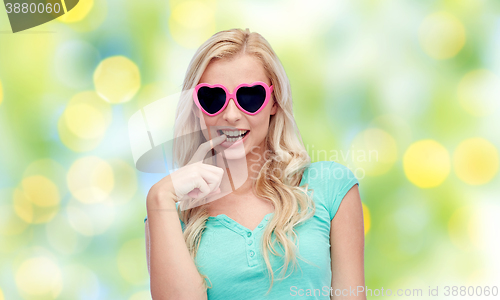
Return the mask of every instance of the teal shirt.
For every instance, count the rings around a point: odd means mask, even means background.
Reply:
[[[344,165],[334,162],[323,161],[310,164],[306,169],[302,178],[300,185],[309,184],[309,189],[313,189],[313,197],[316,207],[315,215],[303,223],[295,227],[298,238],[298,248],[300,256],[298,260],[298,268],[287,278],[281,281],[281,268],[283,264],[283,258],[270,255],[270,260],[275,272],[275,277],[271,291],[265,295],[269,288],[270,282],[267,269],[261,251],[262,234],[269,221],[273,217],[274,213],[267,214],[256,228],[252,231],[236,222],[224,214],[208,218],[195,261],[200,272],[208,277],[207,284],[212,287],[207,290],[208,299],[326,299],[330,299],[331,273],[330,234],[331,221],[334,217],[344,196],[354,185],[359,183],[353,173]],[[291,273],[291,263],[286,275]],[[181,220],[182,229],[185,226]]]

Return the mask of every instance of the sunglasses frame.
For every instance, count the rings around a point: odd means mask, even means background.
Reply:
[[[233,93],[230,93],[228,89],[224,85],[220,84],[211,85],[207,83],[201,83],[196,86],[193,92],[193,98],[195,103],[198,107],[204,113],[209,116],[215,116],[219,114],[224,111],[228,104],[230,99],[232,99],[238,108],[245,113],[249,115],[254,115],[258,113],[265,108],[271,97],[271,93],[273,92],[273,86],[268,86],[265,82],[257,81],[250,84],[244,83],[239,85],[235,88]],[[264,87],[266,92],[266,97],[262,105],[257,111],[253,113],[247,111],[241,107],[236,97],[237,92],[239,88],[244,87],[252,87],[256,85],[260,85]],[[226,98],[225,102],[223,106],[220,110],[213,114],[208,113],[201,105],[198,99],[198,90],[202,87],[208,87],[212,88],[219,87],[223,89],[226,94]]]

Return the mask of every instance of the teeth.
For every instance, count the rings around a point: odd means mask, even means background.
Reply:
[[[221,132],[227,136],[226,141],[232,143],[241,140],[246,132],[249,132],[246,130],[239,130],[235,131],[229,130],[221,130]]]
[[[230,136],[237,136],[239,135],[239,131],[226,130],[222,130],[225,135]]]
[[[247,132],[247,130],[221,130],[227,137],[228,135],[228,142],[230,137],[233,138],[242,137],[240,136]]]
[[[228,142],[235,142],[242,139],[241,135],[240,137],[233,138],[229,138],[229,137],[225,140]]]

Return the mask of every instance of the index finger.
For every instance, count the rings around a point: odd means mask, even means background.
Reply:
[[[213,139],[201,144],[193,156],[190,162],[191,163],[203,160],[208,152],[216,146],[222,143],[226,140],[226,135],[223,134],[223,135],[215,137]]]

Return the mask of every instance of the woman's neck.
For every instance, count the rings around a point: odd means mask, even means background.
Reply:
[[[229,169],[230,174],[228,174],[231,178],[229,179],[235,183],[235,189],[233,192],[233,196],[247,195],[252,192],[253,185],[258,176],[261,169],[265,161],[265,151],[263,145],[258,147],[255,147],[244,157],[237,159],[233,159],[224,161],[221,156],[218,156],[217,162],[217,166],[222,168],[225,170]],[[236,184],[237,181],[240,184]]]
[[[220,188],[225,195],[207,204],[207,209],[210,216],[216,216],[220,214],[226,214],[237,219],[246,218],[243,216],[253,213],[258,215],[257,219],[262,220],[262,212],[268,213],[274,210],[273,205],[266,200],[261,199],[256,196],[253,191],[254,183],[266,159],[265,154],[261,147],[256,147],[245,156],[239,159],[224,160],[221,153],[217,153],[217,166],[222,168],[226,171],[229,180],[225,180],[221,183]],[[228,181],[233,181],[235,189],[232,189]]]

